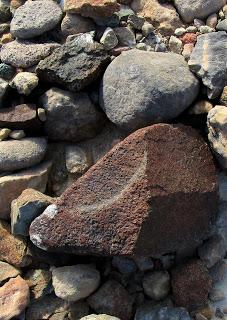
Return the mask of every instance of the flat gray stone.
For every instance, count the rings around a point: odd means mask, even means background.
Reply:
[[[47,145],[46,139],[42,138],[26,138],[19,140],[9,140],[0,142],[0,171],[12,171],[27,168],[37,164],[43,160],[46,151]]]
[[[32,38],[40,35],[48,31],[53,29],[60,21],[62,17],[63,13],[60,6],[55,2],[51,0],[47,0],[43,1],[38,0],[36,1],[26,1],[24,5],[21,6],[16,10],[12,20],[10,29],[12,34],[16,37],[24,39]]]
[[[217,24],[216,29],[220,31],[227,31],[227,18],[221,21]]]
[[[109,119],[114,123],[123,129],[134,130],[148,125],[154,123],[164,122],[175,118],[189,106],[197,96],[199,89],[199,83],[195,76],[191,73],[183,57],[180,55],[172,53],[161,53],[147,52],[134,49],[123,53],[112,62],[106,69],[100,89],[100,104]]]
[[[210,14],[218,12],[226,3],[226,0],[198,0],[194,1],[190,0],[174,0],[174,3],[178,12],[182,18],[185,22],[191,22],[196,18],[200,18],[200,19],[208,17]]]
[[[0,57],[2,62],[9,64],[15,67],[22,68],[27,68],[34,65],[38,64],[40,60],[41,60],[50,55],[53,50],[60,45],[56,43],[43,43],[41,44],[32,42],[25,40],[15,40],[3,45],[1,49]]]
[[[212,99],[218,97],[221,93],[224,87],[227,83],[227,33],[223,31],[219,31],[198,36],[196,44],[188,62],[190,70],[202,79],[203,84],[207,87],[207,91],[208,97]]]
[[[46,133],[50,139],[60,141],[78,141],[93,137],[95,136],[100,126],[102,115],[95,107],[86,93],[74,93],[56,88],[52,88],[43,95],[40,100],[41,104],[46,112],[46,120],[44,124]]]
[[[163,307],[154,307],[154,305],[150,304],[145,304],[147,305],[143,305],[138,308],[135,316],[135,320],[191,320],[191,319],[186,309],[184,308]]]

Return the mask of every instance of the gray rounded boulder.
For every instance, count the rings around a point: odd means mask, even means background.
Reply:
[[[173,119],[183,112],[194,100],[197,96],[199,89],[199,81],[190,71],[187,64],[182,56],[174,53],[168,53],[148,52],[135,49],[123,53],[112,62],[107,68],[102,81],[100,89],[100,104],[107,116],[112,122],[126,130],[135,130],[153,123],[165,122],[169,120]]]
[[[60,21],[63,15],[61,8],[57,3],[51,0],[38,0],[36,1],[28,1],[17,9],[11,22],[11,33],[16,37],[24,39],[32,38],[40,35],[54,28]]]
[[[19,140],[9,140],[0,142],[0,172],[17,170],[27,168],[37,164],[42,161],[45,155],[47,147],[47,143],[45,138],[26,138]]]

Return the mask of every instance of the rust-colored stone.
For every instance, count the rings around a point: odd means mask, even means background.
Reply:
[[[194,33],[186,33],[180,37],[180,41],[181,40],[183,44],[191,44],[189,43],[195,44],[197,40],[197,37],[198,35]]]
[[[179,253],[186,250],[195,248],[207,235],[211,219],[215,217],[217,206],[217,187],[216,174],[212,156],[207,145],[194,129],[183,126],[163,124],[158,124],[138,130],[118,144],[69,188],[65,192],[54,205],[47,207],[43,214],[33,221],[30,230],[31,240],[39,247],[47,250],[72,252],[80,254],[123,255],[138,255],[149,256],[177,251]]]
[[[14,130],[29,130],[33,132],[39,130],[41,126],[41,122],[38,119],[36,110],[36,106],[32,104],[22,104],[14,107],[8,108],[0,109],[0,128],[8,128]]]
[[[106,17],[111,16],[114,12],[118,11],[120,7],[116,0],[65,0],[64,10],[67,12],[71,12],[81,14],[82,16],[89,17],[95,17],[102,16]]]
[[[207,269],[200,260],[191,260],[185,264],[176,268],[172,272],[172,281],[173,297],[177,306],[185,307],[191,310],[205,305],[208,299],[208,295],[212,285],[212,281]]]

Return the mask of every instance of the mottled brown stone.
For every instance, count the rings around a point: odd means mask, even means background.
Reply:
[[[195,248],[207,235],[211,220],[215,217],[217,208],[217,179],[212,156],[207,145],[194,129],[189,127],[164,124],[158,124],[138,130],[118,144],[69,188],[65,192],[54,205],[48,207],[43,214],[33,221],[30,230],[31,240],[39,247],[47,250],[73,252],[79,254],[119,255],[136,255],[149,256],[171,252],[180,252]]]
[[[205,305],[208,299],[208,295],[212,285],[212,281],[207,269],[200,260],[191,260],[185,264],[176,268],[172,272],[172,281],[173,297],[175,302],[177,306],[185,307],[191,310],[199,307]]]
[[[34,104],[22,104],[14,107],[8,108],[0,109],[0,128],[8,128],[14,130],[32,130],[33,133],[41,128],[41,123],[38,118],[37,116],[36,107]]]
[[[111,16],[114,12],[118,11],[120,7],[116,0],[65,0],[64,10],[67,12],[72,12],[81,14],[82,16],[89,17],[95,17],[102,16],[106,17]]]

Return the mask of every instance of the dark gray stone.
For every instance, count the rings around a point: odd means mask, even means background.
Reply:
[[[189,320],[191,319],[186,309],[184,308],[163,307],[156,307],[156,308],[152,305],[147,304],[142,306],[138,308],[135,316],[135,320]]]
[[[203,83],[207,88],[208,98],[217,98],[221,93],[224,87],[227,83],[227,49],[226,45],[227,41],[227,34],[223,31],[219,31],[198,36],[196,45],[191,55],[188,63],[190,68],[196,75],[202,79]]]
[[[39,63],[36,69],[38,76],[42,79],[54,83],[63,85],[68,89],[72,91],[79,91],[93,82],[100,76],[109,62],[110,58],[102,45],[92,41],[90,34],[84,34],[84,35],[75,37],[75,39],[66,43],[59,48],[58,48],[48,57]]]
[[[75,142],[89,138],[94,137],[101,123],[102,115],[94,106],[86,93],[74,93],[56,88],[52,88],[43,95],[40,100],[41,103],[46,112],[45,131],[50,139],[60,141],[71,141]]]
[[[134,130],[148,125],[154,123],[164,122],[175,118],[189,106],[197,96],[199,88],[199,84],[197,79],[190,71],[184,59],[181,55],[170,53],[158,53],[141,51],[136,49],[123,53],[112,62],[108,67],[104,75],[100,90],[100,104],[109,119],[114,123],[123,129]]]
[[[55,2],[51,0],[46,0],[44,1],[38,0],[36,1],[26,1],[24,5],[20,6],[16,11],[11,22],[11,33],[16,37],[24,39],[27,39],[38,36],[49,30],[53,29],[60,21],[62,17],[63,13],[60,6]]]

